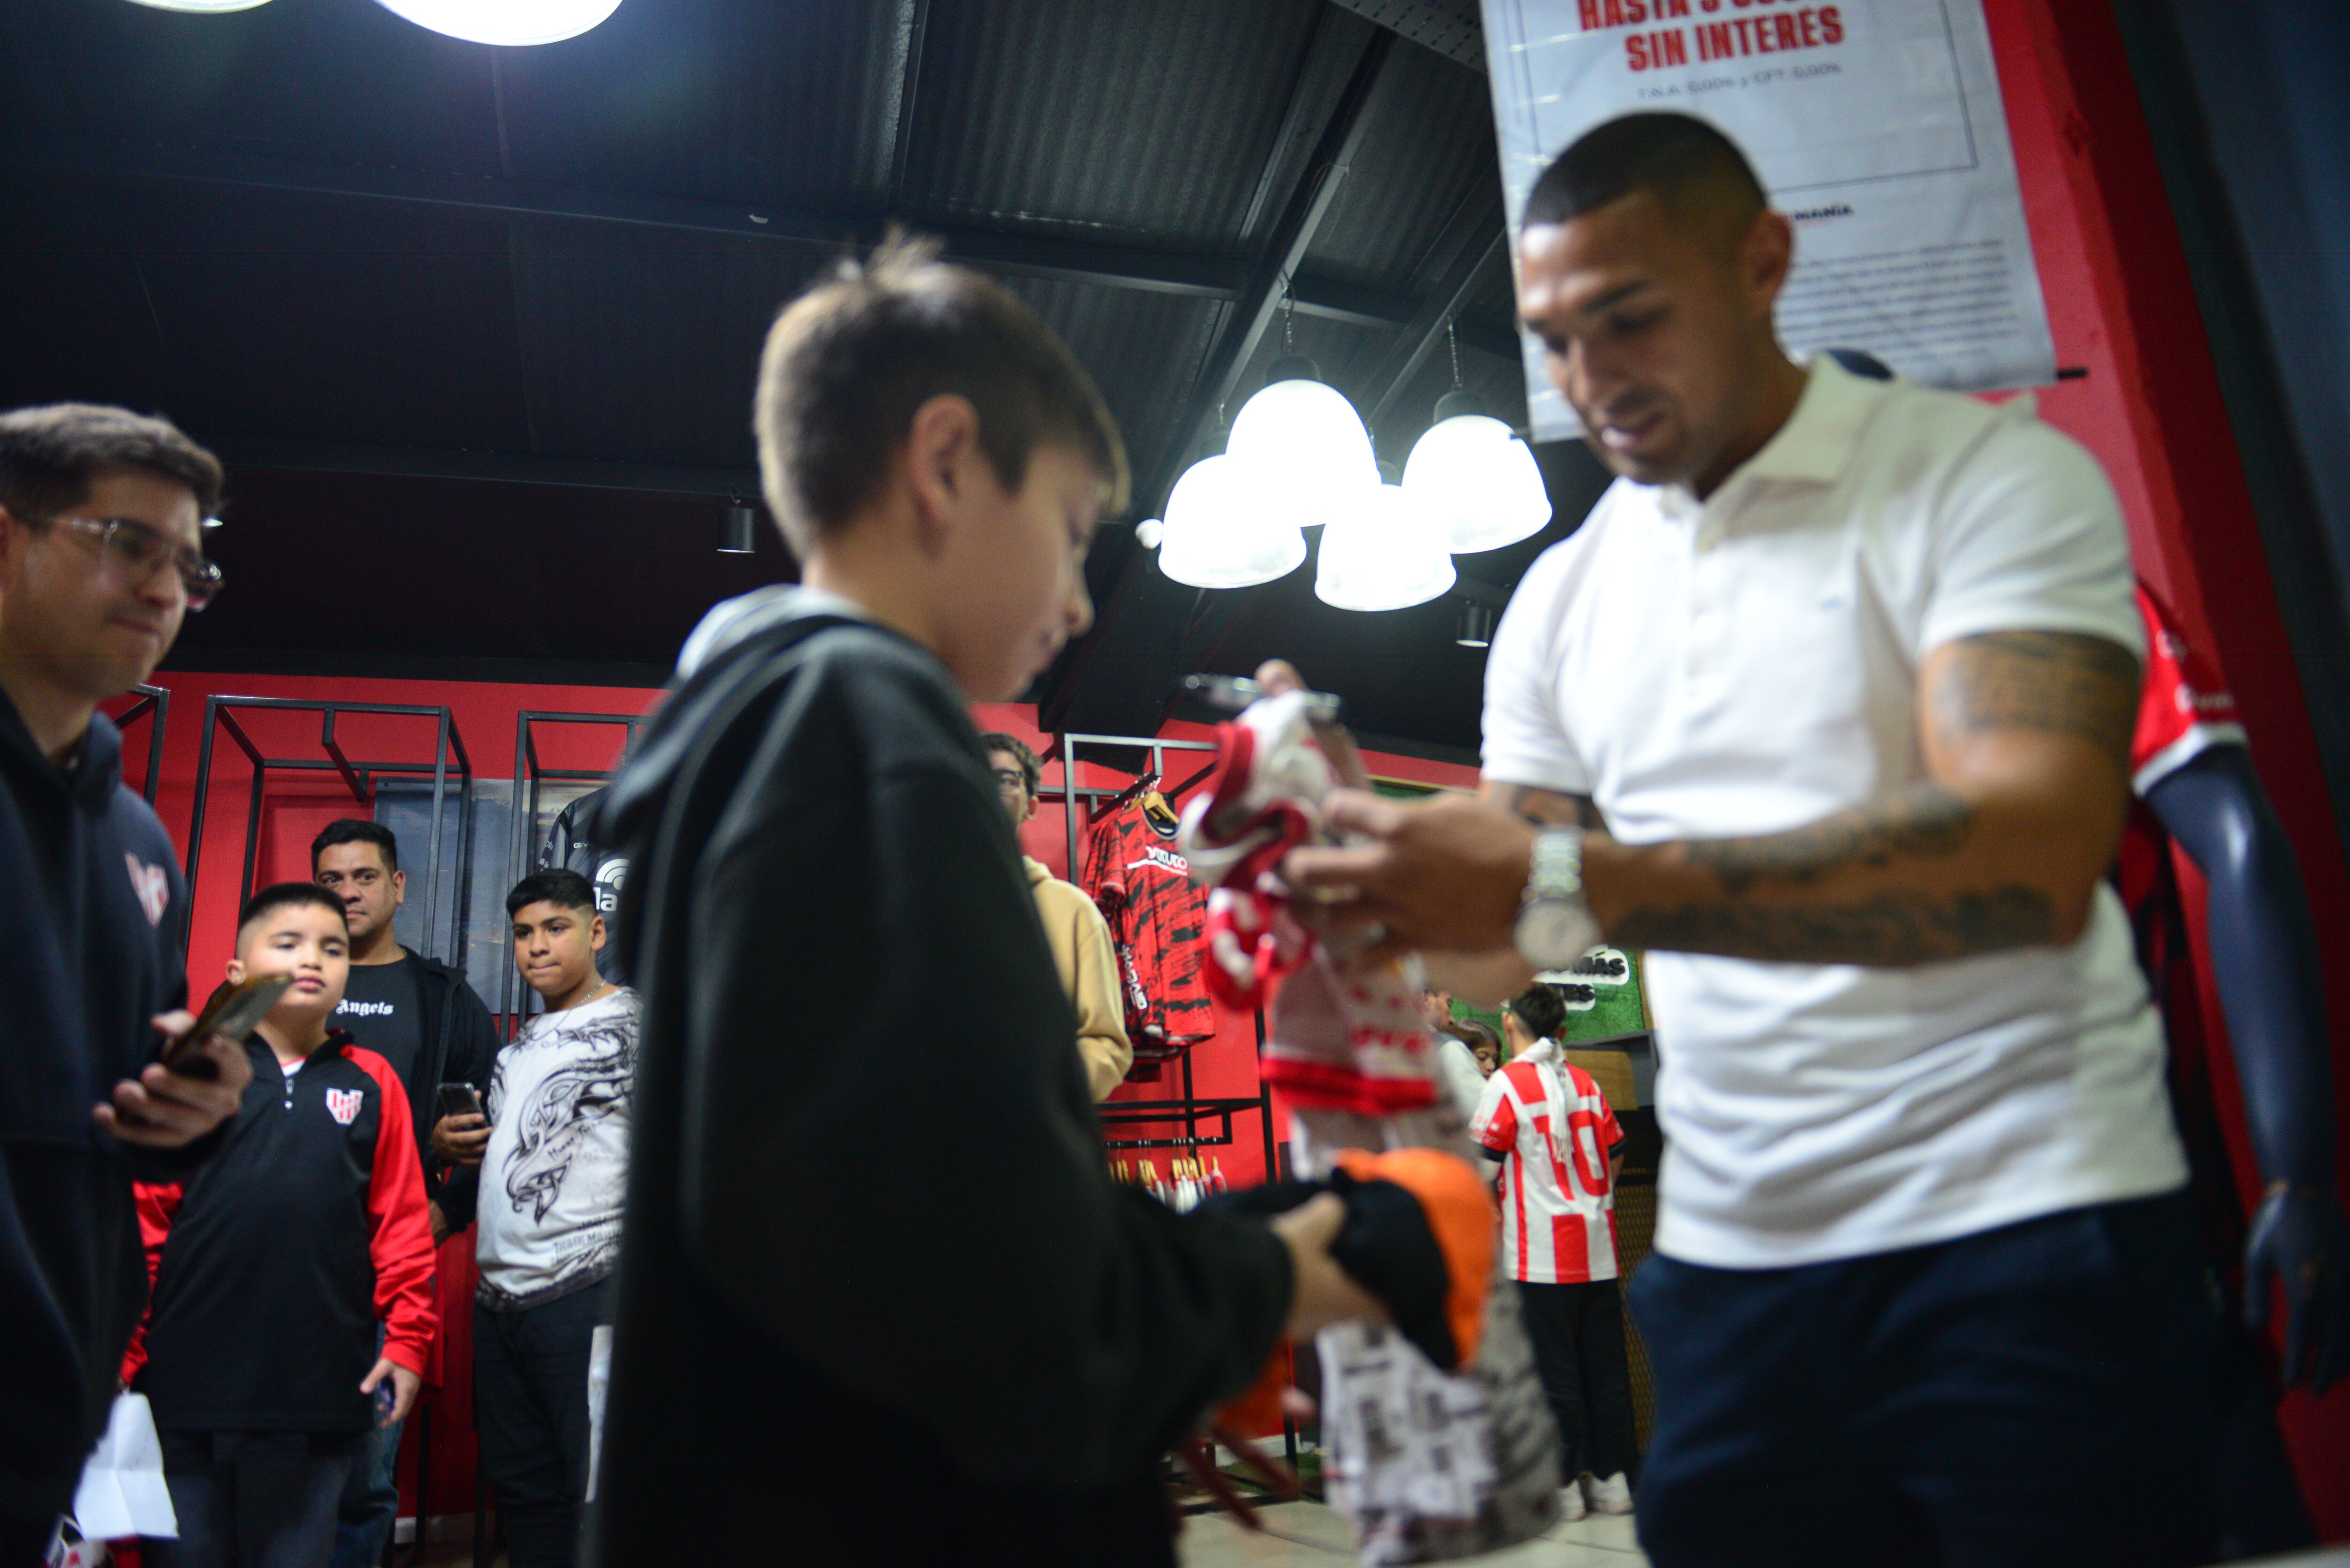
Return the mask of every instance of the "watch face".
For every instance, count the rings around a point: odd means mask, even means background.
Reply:
[[[1522,957],[1539,969],[1562,969],[1575,961],[1597,942],[1601,934],[1596,919],[1581,905],[1568,901],[1543,899],[1527,905],[1522,911],[1515,929],[1515,944]]]

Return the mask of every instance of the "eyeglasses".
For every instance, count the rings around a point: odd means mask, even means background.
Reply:
[[[1025,774],[1018,770],[992,770],[992,774],[1000,789],[1006,791],[1017,791],[1023,794],[1027,793],[1028,787]]]
[[[37,525],[57,524],[93,545],[133,584],[144,584],[167,562],[176,571],[183,586],[188,610],[203,610],[218,592],[223,581],[222,570],[195,549],[177,543],[147,524],[129,518],[90,518],[66,516],[26,520]]]

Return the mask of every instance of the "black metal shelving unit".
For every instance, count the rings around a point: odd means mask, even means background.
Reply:
[[[372,810],[374,784],[380,776],[432,776],[432,811],[425,897],[425,940],[428,945],[439,937],[443,882],[453,881],[453,951],[441,957],[462,972],[464,966],[463,916],[470,888],[471,808],[473,776],[468,755],[450,707],[218,695],[207,698],[184,874],[189,912],[181,935],[184,944],[190,930],[203,845],[216,738],[224,731],[251,764],[239,905],[253,893],[262,800],[271,770],[338,774],[359,806]],[[432,760],[353,760],[337,739],[338,722],[347,716],[384,716],[430,719],[436,724]],[[320,715],[319,758],[270,756],[253,740],[237,715],[257,711],[317,712]],[[443,818],[453,767],[460,806],[452,875],[444,877]]]
[[[639,732],[650,720],[650,714],[629,715],[526,710],[518,714],[510,816],[508,887],[527,875],[535,863],[541,785],[548,782],[608,783],[635,749]],[[621,756],[610,769],[556,769],[545,767],[538,757],[536,731],[540,725],[619,726],[624,731]],[[522,1009],[527,1002],[513,964],[512,934],[508,928],[504,940],[504,962],[499,986],[500,1017],[511,1032],[518,1028]]]

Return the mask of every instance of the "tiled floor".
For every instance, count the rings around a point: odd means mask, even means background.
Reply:
[[[1183,1568],[1329,1568],[1336,1563],[1356,1561],[1347,1525],[1322,1504],[1303,1501],[1265,1507],[1262,1511],[1266,1533],[1250,1533],[1226,1514],[1204,1514],[1189,1517],[1178,1543]],[[1592,1516],[1577,1522],[1558,1524],[1544,1538],[1510,1552],[1474,1560],[1492,1568],[1646,1568],[1647,1560],[1636,1544],[1633,1519],[1627,1516]]]

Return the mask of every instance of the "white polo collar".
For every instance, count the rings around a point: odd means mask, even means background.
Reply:
[[[1856,448],[1861,431],[1885,391],[1886,384],[1855,377],[1825,354],[1809,357],[1807,384],[1790,417],[1764,446],[1731,473],[1713,493],[1718,500],[1747,483],[1758,481],[1828,485],[1841,477]],[[1705,507],[1686,487],[1676,484],[1661,487],[1658,498],[1660,509],[1669,516],[1689,517]]]

